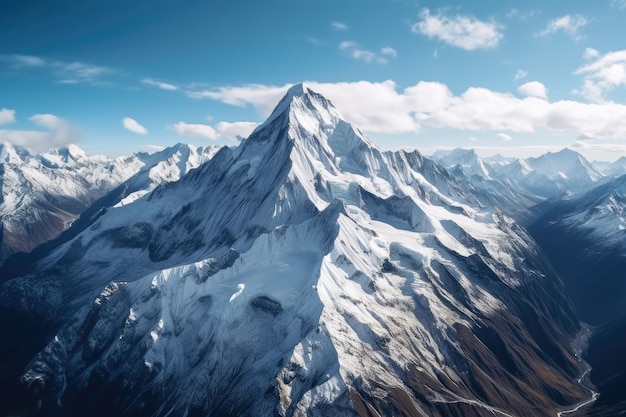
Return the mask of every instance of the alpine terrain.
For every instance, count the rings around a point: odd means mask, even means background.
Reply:
[[[549,255],[552,263],[563,278],[567,291],[575,306],[577,314],[584,321],[594,326],[594,335],[590,342],[588,359],[592,367],[591,378],[602,394],[590,412],[589,416],[605,416],[618,415],[624,411],[626,406],[626,360],[623,353],[626,348],[626,289],[626,175],[616,178],[606,178],[587,188],[568,193],[560,198],[547,201],[540,206],[543,213],[528,229]]]
[[[89,157],[75,145],[40,154],[32,154],[26,149],[5,144],[0,146],[0,183],[2,190],[0,197],[0,265],[5,263],[3,278],[13,277],[24,271],[38,255],[45,253],[81,230],[81,225],[88,225],[108,207],[118,204],[124,205],[153,190],[157,185],[178,180],[183,175],[209,159],[218,151],[219,147],[197,147],[179,144],[151,155],[140,153],[114,159],[110,159],[103,156]],[[77,221],[71,233],[60,235]]]
[[[13,415],[71,416],[78,415],[161,416],[564,416],[594,396],[581,377],[588,367],[579,357],[577,335],[584,333],[560,280],[531,236],[493,202],[500,201],[486,167],[474,163],[470,171],[458,176],[417,152],[384,152],[341,116],[328,100],[301,84],[292,87],[268,119],[236,148],[223,147],[207,161],[174,179],[108,200],[117,202],[69,227],[70,236],[42,252],[27,271],[5,281],[0,290],[0,332],[13,335],[0,341],[1,356],[13,365],[1,368],[7,401],[0,411]],[[547,183],[542,161],[536,161],[532,178],[518,170],[509,175],[536,195],[560,182]],[[475,174],[487,177],[484,188],[477,188],[469,177]]]

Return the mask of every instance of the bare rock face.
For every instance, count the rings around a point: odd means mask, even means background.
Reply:
[[[26,367],[19,380],[43,415],[222,416],[545,416],[588,398],[589,392],[575,381],[583,369],[570,344],[580,327],[558,279],[525,231],[498,209],[491,208],[439,166],[415,152],[383,152],[340,116],[330,102],[301,84],[288,92],[268,120],[236,149],[222,149],[210,161],[176,181],[156,188],[145,198],[109,210],[78,235],[43,258],[32,273],[6,282],[0,292],[3,319],[16,311],[41,318],[52,335]]]

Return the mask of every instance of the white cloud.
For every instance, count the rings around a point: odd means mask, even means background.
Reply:
[[[0,125],[13,123],[16,121],[15,116],[15,110],[11,109],[2,108],[1,110],[0,108]]]
[[[340,50],[345,51],[356,60],[360,60],[366,62],[372,62],[376,57],[376,53],[368,50],[360,49],[356,43],[352,41],[344,41],[340,43],[339,48]]]
[[[52,114],[37,114],[30,117],[29,120],[37,125],[48,129],[48,132],[32,130],[0,130],[0,143],[5,142],[20,146],[26,147],[34,151],[41,151],[74,143],[78,140],[79,136],[75,128],[71,126],[68,122]]]
[[[396,58],[397,56],[397,52],[394,48],[390,47],[384,47],[381,49],[381,53],[384,55],[391,56],[389,57]]]
[[[446,43],[467,50],[496,48],[503,37],[502,26],[495,22],[487,22],[481,21],[471,16],[456,15],[449,17],[440,12],[435,15],[431,15],[429,9],[424,9],[420,14],[420,20],[416,23],[412,25],[412,31],[416,33],[420,33],[431,38],[436,38]]]
[[[524,84],[519,87],[518,91],[522,94],[529,97],[534,97],[546,100],[548,99],[546,86],[540,82],[536,81],[532,81]]]
[[[598,55],[594,61],[583,66],[577,69],[575,73],[584,75],[583,88],[578,92],[588,99],[595,102],[604,102],[606,94],[618,87],[626,85],[626,49],[621,51],[610,52],[602,56]]]
[[[399,91],[394,81],[388,80],[383,82],[371,82],[367,81],[334,83],[306,82],[310,88],[326,96],[342,112],[346,119],[367,132],[395,134],[420,131],[421,126],[450,128],[468,131],[482,131],[532,133],[542,130],[561,132],[587,138],[626,138],[626,105],[611,103],[596,104],[565,100],[551,102],[547,100],[529,96],[520,98],[510,93],[500,92],[473,86],[457,96],[444,84],[433,82],[421,82]],[[249,104],[255,107],[265,118],[291,85],[271,86],[257,85],[226,87],[198,92],[196,97],[203,97],[241,106]]]
[[[545,29],[537,33],[537,36],[546,36],[559,31],[563,31],[574,39],[579,40],[583,39],[583,36],[579,32],[580,29],[588,24],[587,18],[578,14],[572,15],[565,15],[554,19],[549,22],[548,23]]]
[[[158,152],[162,151],[167,148],[166,147],[161,145],[151,144],[147,144],[149,145],[145,145],[145,148],[152,152]]]
[[[174,91],[178,90],[178,87],[172,84],[167,83],[158,81],[150,78],[145,78],[141,80],[141,83],[148,85],[157,87],[157,88],[170,91]]]
[[[218,135],[214,128],[209,125],[201,124],[189,124],[181,121],[172,125],[171,128],[178,134],[182,136],[186,136],[193,137],[209,139],[210,140],[214,140],[218,139]]]
[[[211,90],[206,89],[193,91],[188,91],[187,94],[190,98],[201,99],[212,99],[232,105],[240,107],[244,107],[250,103],[257,108],[262,115],[268,116],[273,109],[286,92],[290,85],[280,87],[278,86],[268,86],[260,84],[250,84],[238,87],[221,87]]]
[[[345,23],[337,21],[335,21],[331,23],[331,27],[335,30],[340,31],[344,31],[348,29],[348,25]]]
[[[133,133],[141,135],[147,135],[148,131],[145,127],[140,124],[135,120],[129,117],[126,117],[122,119],[122,124],[125,129]]]
[[[171,129],[181,136],[185,136],[201,138],[212,140],[216,140],[221,138],[232,139],[240,139],[247,138],[252,131],[258,126],[258,123],[250,122],[225,122],[223,121],[216,124],[215,127],[204,124],[191,124],[180,121],[172,125]]]
[[[344,41],[339,44],[339,49],[343,51],[353,58],[367,63],[374,62],[385,64],[388,62],[387,57],[395,58],[397,55],[397,51],[390,47],[385,47],[381,49],[380,53],[360,48],[356,42],[350,41]]]
[[[350,49],[352,48],[356,48],[357,46],[356,42],[352,41],[342,41],[339,45],[339,49],[344,50]]]
[[[524,70],[521,69],[517,71],[514,77],[514,80],[517,81],[523,79],[524,79],[528,76],[528,72]]]
[[[622,143],[603,143],[593,142],[591,143],[584,140],[578,140],[568,146],[576,149],[580,152],[587,151],[597,151],[622,154],[626,152],[626,144]],[[614,158],[618,156],[617,154]]]
[[[497,137],[499,140],[507,141],[511,141],[513,139],[510,135],[503,133],[499,133],[498,132]]]
[[[259,124],[254,122],[247,122],[243,121],[237,122],[225,122],[223,121],[216,124],[215,128],[219,136],[230,139],[239,139],[247,138],[252,132]]]
[[[600,52],[598,50],[591,48],[586,48],[583,54],[583,57],[588,60],[590,60],[596,58],[600,55]]]

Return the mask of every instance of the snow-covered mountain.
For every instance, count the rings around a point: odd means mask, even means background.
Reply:
[[[13,316],[36,318],[52,336],[41,346],[21,377],[21,383],[42,412],[56,415],[349,416],[395,415],[400,416],[546,416],[587,398],[590,392],[575,381],[583,369],[571,344],[579,326],[557,278],[525,231],[498,209],[481,205],[482,197],[418,152],[383,152],[343,118],[328,100],[301,84],[291,88],[266,122],[236,149],[223,148],[197,169],[138,198],[124,198],[74,237],[39,261],[31,274],[5,282],[0,291],[0,325]],[[35,346],[42,339],[27,334],[22,336]]]
[[[456,149],[443,153],[440,152],[433,155],[433,159],[448,169],[461,169],[466,176],[478,175],[487,178],[489,178],[491,174],[491,169],[488,164],[483,161],[476,153],[473,149],[468,149],[456,148]]]
[[[112,159],[102,156],[87,156],[81,149],[74,145],[35,155],[24,148],[0,144],[0,185],[2,189],[0,196],[0,265],[7,256],[17,252],[28,252],[43,243],[55,238],[72,224],[84,211],[93,206],[95,202],[135,176],[132,182],[116,192],[125,195],[125,199],[121,204],[149,192],[158,184],[178,180],[180,176],[209,159],[218,149],[213,147],[201,148],[180,144],[151,155],[143,153]]]
[[[511,157],[507,157],[503,156],[500,154],[496,154],[483,158],[483,161],[491,165],[505,165],[515,161],[518,158]]]
[[[38,245],[55,237],[64,230],[86,209],[95,201],[135,173],[138,169],[139,160],[131,160],[116,164],[104,157],[89,157],[79,148],[74,145],[45,153],[33,155],[25,149],[5,144],[0,146],[0,175],[1,191],[0,209],[1,235],[0,260],[14,252],[28,252]]]
[[[611,163],[605,162],[594,161],[594,166],[606,176],[619,177],[626,174],[626,157],[624,156]]]
[[[543,198],[548,198],[556,196],[566,191],[587,187],[605,176],[599,171],[581,155],[567,148],[555,153],[550,152],[535,158],[521,159],[500,167],[496,173],[499,178],[506,177],[519,183],[529,191]]]
[[[494,158],[493,166],[480,157],[474,150],[457,148],[451,151],[439,151],[432,155],[434,159],[443,166],[462,184],[466,184],[464,188],[476,195],[483,207],[498,207],[505,211],[508,215],[514,217],[518,222],[525,223],[535,216],[530,209],[543,200],[543,198],[530,191],[516,179],[500,174],[494,175],[494,173],[501,173],[504,167],[518,160],[508,160],[502,157]]]
[[[626,361],[623,354],[626,342],[626,233],[626,175],[618,178],[606,178],[583,190],[567,193],[559,198],[546,201],[540,207],[543,214],[528,228],[540,244],[563,279],[569,296],[575,304],[577,316],[594,326],[594,335],[590,342],[588,359],[592,367],[590,377],[601,394],[599,399],[588,412],[588,416],[613,416],[622,413],[626,404],[624,394],[626,386]]]
[[[559,199],[549,200],[541,205],[541,210],[544,214],[529,228],[550,254],[556,267],[562,269],[561,275],[572,283],[568,288],[582,318],[595,324],[605,323],[622,316],[626,316],[624,283],[626,279],[626,175],[618,178],[606,178],[586,189],[568,193]]]
[[[523,159],[509,159],[499,156],[483,159],[474,150],[458,148],[450,151],[436,151],[432,157],[460,181],[470,183],[483,203],[501,208],[507,213],[523,224],[531,223],[537,216],[537,205],[547,199],[557,197],[567,191],[584,189],[604,177],[603,173],[586,160],[583,156],[572,150],[566,149],[556,153],[547,153],[539,157]]]

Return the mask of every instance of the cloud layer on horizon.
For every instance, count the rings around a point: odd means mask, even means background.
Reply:
[[[8,143],[18,146],[23,146],[33,151],[43,151],[52,148],[64,146],[77,142],[79,138],[78,131],[68,122],[52,114],[36,114],[28,118],[31,122],[48,130],[47,132],[32,130],[0,130],[0,143]],[[13,118],[12,122],[16,121]]]
[[[205,124],[193,124],[180,121],[171,125],[170,129],[182,136],[201,138],[210,140],[227,139],[231,140],[236,139],[240,140],[249,136],[259,123],[251,122],[220,122],[213,126]]]
[[[438,82],[421,82],[399,91],[394,81],[388,80],[383,82],[372,82],[366,81],[334,83],[306,82],[309,87],[329,98],[348,120],[368,132],[397,134],[420,131],[422,126],[449,128],[471,131],[486,131],[532,133],[543,130],[572,134],[582,139],[613,139],[626,137],[626,105],[611,102],[589,103],[570,100],[547,101],[547,88],[536,80],[520,86],[523,97],[479,87],[471,87],[459,95],[454,94],[446,85]],[[237,106],[253,105],[263,118],[268,116],[275,105],[285,93],[291,84],[281,86],[252,84],[242,86],[217,88],[188,93],[191,98],[206,98]]]

